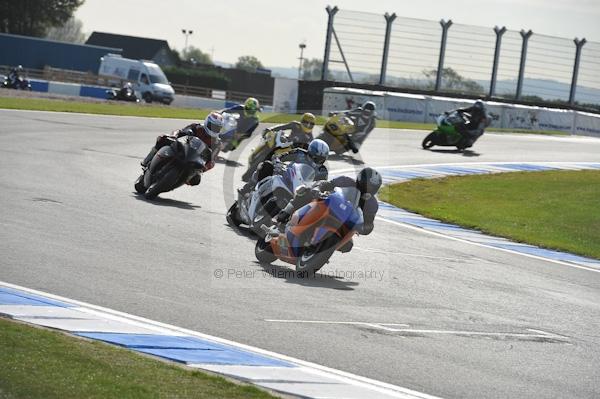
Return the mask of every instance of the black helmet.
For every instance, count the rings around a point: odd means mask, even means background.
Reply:
[[[370,115],[374,113],[376,108],[375,103],[371,101],[368,101],[363,104],[362,109],[363,114],[368,115]]]
[[[357,187],[363,194],[368,193],[373,195],[377,193],[382,183],[382,178],[379,172],[374,169],[370,167],[366,167],[360,171],[357,177]]]
[[[473,107],[480,110],[484,111],[485,109],[485,105],[482,100],[478,100],[474,103]]]

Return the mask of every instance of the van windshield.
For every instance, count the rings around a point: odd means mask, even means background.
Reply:
[[[168,84],[168,81],[166,77],[162,71],[158,66],[150,64],[145,64],[148,69],[150,81],[151,83],[155,83]]]

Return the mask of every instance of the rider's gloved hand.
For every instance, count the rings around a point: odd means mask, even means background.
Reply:
[[[273,174],[281,174],[284,170],[285,166],[284,163],[280,162],[276,162],[273,166]]]
[[[278,223],[286,223],[289,219],[291,215],[290,214],[286,209],[283,209],[277,214],[276,219]]]

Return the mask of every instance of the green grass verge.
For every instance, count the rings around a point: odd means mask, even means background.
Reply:
[[[122,102],[85,102],[50,99],[11,97],[0,97],[0,108],[11,109],[67,112],[129,116],[186,119],[198,120],[204,118],[210,110],[202,109],[181,108],[158,105],[146,105],[130,104]],[[435,128],[435,124],[378,120],[376,126],[380,128],[397,129],[422,130],[431,131]],[[295,114],[261,113],[261,122],[268,123],[285,123],[295,120],[299,120],[300,115]],[[499,132],[556,135],[567,135],[567,133],[556,131],[539,131],[519,129],[499,129],[493,128],[487,130],[493,132]],[[327,118],[317,115],[317,125],[323,125]]]
[[[30,110],[64,112],[82,113],[126,116],[149,117],[201,120],[211,111],[206,109],[180,108],[160,105],[132,104],[121,102],[83,102],[51,99],[29,98],[0,97],[0,108],[9,109]],[[270,123],[285,123],[299,119],[299,115],[270,113],[261,113],[261,122]],[[317,122],[322,125],[326,119],[322,117],[318,117]]]
[[[143,356],[130,351],[103,343],[74,338],[58,332],[37,328],[0,318],[0,398],[7,398],[208,398],[274,398],[273,396],[252,386],[233,383],[223,378],[188,369]]]
[[[419,179],[384,187],[379,196],[383,200],[405,209],[416,212],[428,217],[471,228],[475,228],[487,233],[543,247],[560,250],[600,259],[600,171],[548,171],[544,172],[519,172],[489,175],[450,177],[439,179]]]

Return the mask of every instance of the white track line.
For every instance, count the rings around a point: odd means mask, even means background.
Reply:
[[[110,316],[126,319],[136,324],[141,323],[156,328],[170,330],[180,334],[198,337],[207,340],[228,345],[305,367],[309,368],[316,374],[331,378],[335,378],[343,382],[373,390],[380,393],[402,398],[439,399],[438,397],[433,396],[406,388],[360,376],[288,356],[251,346],[187,329],[155,321],[130,314],[91,304],[28,288],[5,282],[0,281],[0,286],[6,287],[26,292],[89,309],[91,313],[100,312]]]
[[[535,259],[540,260],[584,270],[600,273],[600,269],[597,269],[561,261],[539,256],[516,251],[514,250],[493,246],[464,239],[437,232],[405,223],[387,219],[380,216],[376,216],[376,219],[405,228],[426,233],[432,235],[443,238],[482,247],[519,255]]]
[[[550,338],[566,340],[566,337],[536,329],[526,329],[534,333],[500,332],[470,331],[462,330],[419,329],[403,328],[393,328],[387,326],[406,327],[410,327],[410,324],[398,323],[388,323],[366,322],[344,321],[310,320],[280,319],[264,319],[268,322],[303,324],[320,324],[343,325],[350,325],[374,327],[392,332],[443,335],[456,335],[479,336],[499,337]]]
[[[553,165],[562,165],[577,164],[581,165],[590,164],[595,164],[600,163],[600,161],[595,162],[589,161],[528,161],[525,160],[521,161],[497,161],[475,162],[445,163],[410,164],[385,166],[374,166],[374,168],[378,170],[397,169],[405,169],[422,168],[442,166],[454,166],[459,167],[480,166],[498,167],[498,164],[505,164],[509,165],[513,164],[535,164],[552,166]],[[336,175],[340,173],[353,172],[360,168],[345,168],[336,170],[328,172],[333,175]],[[505,173],[519,172],[519,170],[506,170]],[[453,176],[456,174],[444,174],[443,177]],[[497,173],[504,173],[504,171],[499,170]],[[496,173],[491,170],[489,174]]]

